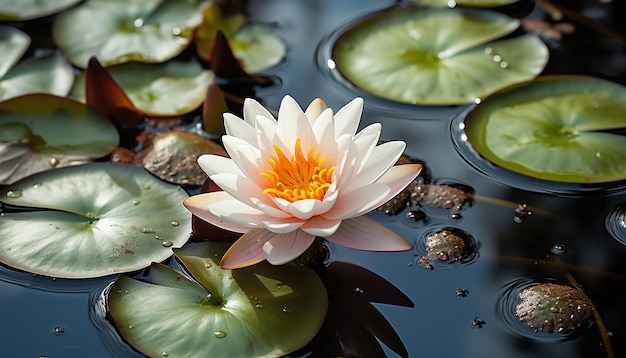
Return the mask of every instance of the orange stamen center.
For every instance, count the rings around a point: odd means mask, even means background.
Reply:
[[[295,155],[292,155],[290,159],[286,157],[282,151],[277,145],[272,145],[277,156],[272,156],[267,161],[270,165],[272,169],[259,174],[269,180],[269,186],[262,192],[292,202],[304,199],[317,199],[322,200],[327,190],[331,186],[332,180],[332,174],[336,168],[335,166],[327,167],[325,164],[328,158],[324,157],[320,159],[321,152],[315,152],[316,147],[312,146],[309,150],[306,159],[302,151],[300,139],[297,139],[294,148]]]

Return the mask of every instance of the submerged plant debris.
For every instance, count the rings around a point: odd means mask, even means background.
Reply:
[[[465,249],[465,241],[460,237],[451,231],[446,229],[435,232],[428,236],[427,241],[427,255],[420,258],[418,263],[427,268],[433,268],[434,262],[438,260],[445,262],[454,262],[460,259]]]

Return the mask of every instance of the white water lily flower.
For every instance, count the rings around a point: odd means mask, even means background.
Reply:
[[[199,165],[223,191],[195,195],[185,200],[184,205],[194,214],[204,220],[219,227],[244,234],[231,246],[222,259],[221,266],[225,268],[236,268],[251,265],[266,259],[272,264],[279,265],[292,261],[304,252],[318,236],[331,242],[351,248],[375,251],[402,251],[411,249],[411,244],[391,230],[362,215],[387,202],[413,181],[421,169],[419,164],[394,165],[405,149],[405,142],[393,141],[378,145],[381,127],[379,123],[371,124],[356,134],[363,106],[362,98],[354,99],[335,114],[321,99],[315,99],[304,112],[293,98],[287,96],[282,100],[277,121],[270,112],[253,99],[244,101],[244,120],[229,113],[224,114],[225,135],[222,141],[230,158],[213,155],[201,155],[198,160]]]

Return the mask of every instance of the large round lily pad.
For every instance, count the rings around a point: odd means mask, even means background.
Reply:
[[[113,66],[107,67],[106,70],[123,90],[134,106],[148,116],[174,116],[188,113],[200,107],[205,98],[208,86],[215,76],[212,71],[203,69],[200,64],[194,61],[180,61],[174,60],[165,63],[153,64],[131,62]],[[77,78],[71,96],[81,101],[85,101],[85,78],[84,74]]]
[[[589,77],[575,76],[547,76],[499,91],[486,99],[468,114],[465,120],[465,129],[468,141],[479,154],[491,162],[512,171],[533,177],[552,181],[575,183],[599,183],[626,180],[626,137],[623,132],[626,127],[626,88],[616,83]]]
[[[94,55],[105,66],[131,61],[148,62],[163,62],[174,57],[184,50],[190,42],[194,30],[202,21],[202,13],[209,0],[88,0],[78,6],[58,15],[54,22],[53,31],[54,40],[72,62],[79,67],[85,68],[90,58]]]
[[[314,338],[325,317],[328,303],[325,288],[318,276],[310,269],[293,265],[273,266],[264,262],[247,268],[232,270],[224,270],[219,267],[219,260],[229,244],[211,243],[187,244],[175,253],[193,278],[160,264],[151,265],[147,283],[122,275],[113,285],[108,296],[108,307],[114,322],[124,339],[142,353],[152,357],[278,357],[301,348]]]
[[[156,262],[162,261],[172,255],[172,248],[181,246],[189,239],[191,216],[181,203],[188,196],[180,187],[162,182],[144,170],[133,166],[104,163],[93,163],[84,165],[51,170],[31,176],[5,188],[0,193],[0,202],[16,206],[38,208],[43,210],[8,212],[0,216],[0,262],[19,269],[48,276],[66,278],[90,278],[137,270]]]
[[[31,94],[0,102],[0,184],[9,184],[34,173],[65,166],[85,163],[108,154],[119,143],[119,134],[113,124],[106,118],[83,104],[70,99],[46,94]]]
[[[548,49],[538,36],[529,34],[522,36],[493,41],[517,29],[520,21],[489,10],[465,9],[426,9],[407,7],[382,12],[358,22],[339,37],[333,49],[333,59],[340,74],[357,87],[380,97],[400,102],[427,105],[448,105],[472,103],[502,87],[533,78],[543,71],[548,59]]]

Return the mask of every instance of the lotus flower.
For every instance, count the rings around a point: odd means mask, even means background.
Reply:
[[[244,120],[229,113],[224,113],[224,124],[227,134],[223,136],[223,144],[230,158],[204,154],[198,158],[198,164],[223,191],[195,195],[185,200],[184,205],[196,216],[216,226],[243,234],[224,255],[221,262],[222,268],[238,268],[254,264],[265,259],[272,264],[279,265],[292,261],[304,252],[318,236],[331,242],[351,248],[374,251],[402,251],[411,249],[411,244],[389,229],[362,215],[387,202],[414,180],[422,167],[416,164],[394,165],[406,147],[403,141],[393,141],[378,145],[382,127],[379,123],[371,124],[356,134],[363,106],[362,98],[354,99],[335,114],[321,99],[315,99],[304,112],[293,98],[286,96],[281,102],[277,121],[269,111],[252,99],[246,99],[243,110]]]

